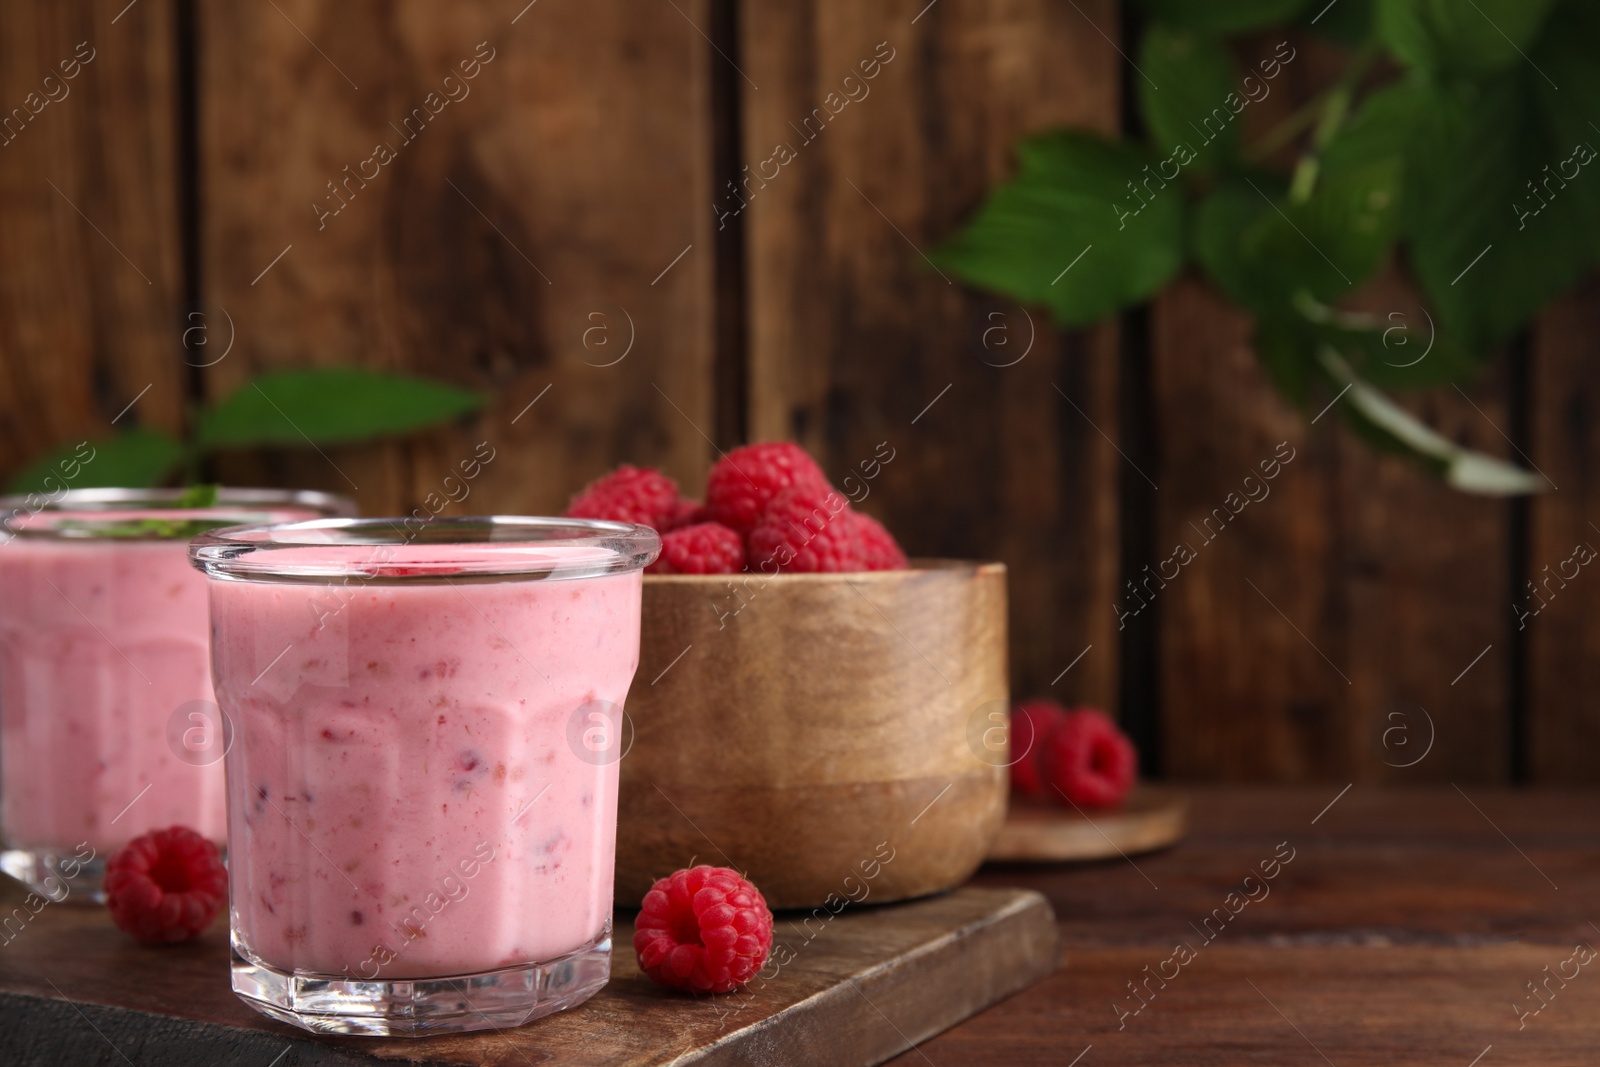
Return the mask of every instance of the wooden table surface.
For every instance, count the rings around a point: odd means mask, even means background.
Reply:
[[[1166,852],[1084,866],[989,866],[977,881],[1035,888],[1050,898],[1060,922],[1061,968],[1054,976],[891,1061],[899,1067],[975,1065],[1109,1067],[1123,1064],[1428,1065],[1600,1064],[1600,959],[1587,962],[1600,943],[1600,793],[1443,788],[1411,791],[1336,784],[1317,788],[1192,790],[1191,829],[1184,843]],[[1260,881],[1260,863],[1291,855],[1271,881]],[[1150,989],[1141,1011],[1127,983]]]

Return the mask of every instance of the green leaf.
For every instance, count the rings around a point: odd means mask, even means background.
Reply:
[[[1138,65],[1150,80],[1139,79],[1137,84],[1142,115],[1155,143],[1168,154],[1183,144],[1198,156],[1198,166],[1214,166],[1216,160],[1235,156],[1242,126],[1237,117],[1247,103],[1235,89],[1236,72],[1230,52],[1214,38],[1196,31],[1156,24],[1143,34]],[[1229,107],[1230,97],[1237,106]]]
[[[1373,274],[1389,254],[1398,233],[1405,170],[1404,137],[1411,125],[1403,110],[1379,100],[1379,107],[1365,106],[1342,127],[1321,150],[1310,195],[1300,201],[1292,194],[1243,237],[1246,254],[1278,269],[1282,284],[1324,298],[1349,290]]]
[[[93,519],[83,520],[63,520],[57,527],[61,532],[87,537],[138,540],[188,540],[209,530],[240,524],[241,516],[234,515],[225,518],[163,519],[151,517],[114,521]]]
[[[213,484],[199,484],[188,487],[175,503],[174,507],[181,509],[200,509],[213,507],[216,503],[220,486]]]
[[[1374,0],[1319,0],[1302,12],[1301,25],[1313,32],[1344,46],[1352,48],[1367,40],[1371,32],[1374,18]]]
[[[1279,286],[1327,298],[1348,291],[1369,277],[1388,255],[1398,226],[1396,210],[1404,166],[1397,158],[1336,171],[1332,166],[1326,167],[1311,198],[1303,203],[1286,202],[1265,216],[1243,237],[1244,254],[1264,266],[1277,265]]]
[[[1407,154],[1425,99],[1410,87],[1375,94],[1333,135],[1320,154],[1309,196],[1302,200],[1283,195],[1281,184],[1258,174],[1243,173],[1219,183],[1199,208],[1194,237],[1197,256],[1217,283],[1238,302],[1261,315],[1285,315],[1295,300],[1308,293],[1325,303],[1369,277],[1388,257],[1400,229]]]
[[[1353,375],[1377,389],[1411,389],[1433,387],[1468,380],[1482,370],[1483,364],[1434,329],[1425,309],[1409,313],[1396,311],[1380,315],[1337,310],[1303,300],[1299,314],[1259,318],[1254,341],[1255,353],[1279,390],[1303,410],[1309,408],[1313,384],[1328,377],[1319,363],[1319,352],[1336,352]],[[1377,444],[1388,446],[1393,443],[1386,434]]]
[[[182,448],[177,441],[160,431],[148,428],[137,428],[125,432],[114,438],[65,446],[43,457],[14,476],[8,487],[12,493],[58,492],[64,489],[113,487],[148,488],[161,484],[182,459]]]
[[[1416,389],[1467,381],[1482,371],[1484,362],[1440,330],[1428,309],[1392,309],[1383,314],[1333,309],[1304,296],[1296,303],[1301,316],[1292,322],[1308,355],[1330,348],[1348,361],[1355,375],[1381,389]]]
[[[967,227],[934,253],[935,261],[976,285],[1049,306],[1063,325],[1090,323],[1153,294],[1177,272],[1183,259],[1183,190],[1156,171],[1162,160],[1146,148],[1077,131],[1065,131],[1028,139],[1019,146],[1020,169],[1014,179],[994,190]]]
[[[1310,0],[1142,0],[1142,6],[1152,17],[1176,26],[1215,33],[1231,34],[1289,21],[1306,8]]]
[[[1303,293],[1325,302],[1351,289],[1371,275],[1389,254],[1397,234],[1406,160],[1390,138],[1376,131],[1364,112],[1326,146],[1310,196],[1301,202],[1281,195],[1281,187],[1258,176],[1243,174],[1218,184],[1199,209],[1194,236],[1197,255],[1215,281],[1238,302],[1259,314],[1285,314]]]
[[[344,443],[406,433],[456,418],[479,409],[484,401],[478,393],[420,378],[342,367],[270,373],[245,386],[200,416],[196,430],[197,443],[203,448]]]
[[[1466,449],[1428,426],[1370,384],[1360,379],[1342,358],[1326,348],[1317,357],[1326,372],[1345,390],[1341,405],[1348,420],[1369,439],[1411,455],[1442,476],[1446,482],[1461,491],[1485,495],[1517,495],[1544,491],[1548,483],[1536,474],[1480,452]]]
[[[1524,56],[1554,4],[1554,0],[1377,0],[1376,25],[1380,39],[1409,65],[1450,74],[1481,74],[1524,61]]]
[[[1267,316],[1287,313],[1293,292],[1272,264],[1261,262],[1245,249],[1244,239],[1273,208],[1269,197],[1281,195],[1282,183],[1259,174],[1249,178],[1243,175],[1219,182],[1198,208],[1192,238],[1195,254],[1213,281],[1231,298],[1249,310]]]
[[[1528,79],[1540,101],[1551,144],[1559,158],[1547,160],[1538,174],[1530,176],[1554,210],[1566,210],[1566,204],[1557,209],[1556,200],[1571,200],[1575,227],[1590,235],[1590,253],[1600,257],[1600,168],[1567,164],[1578,144],[1600,147],[1600,62],[1600,4],[1571,2],[1556,8],[1530,57],[1536,76]]]
[[[1510,338],[1549,300],[1578,280],[1593,260],[1594,236],[1584,225],[1589,215],[1580,196],[1553,186],[1547,199],[1536,194],[1528,183],[1573,157],[1572,146],[1552,143],[1534,108],[1533,70],[1523,65],[1480,83],[1431,87],[1427,117],[1414,140],[1408,163],[1406,219],[1413,268],[1440,317],[1441,327],[1475,351],[1489,350]],[[1600,167],[1575,163],[1578,182],[1600,182]]]
[[[1319,332],[1319,339],[1336,347],[1347,356],[1357,373],[1378,388],[1396,390],[1420,389],[1470,381],[1484,370],[1484,362],[1449,336],[1439,331],[1426,315],[1421,322],[1410,322],[1410,316],[1393,310],[1383,317],[1389,323],[1380,330],[1343,331],[1330,329]]]
[[[1324,156],[1330,165],[1358,165],[1365,161],[1399,158],[1406,158],[1433,102],[1429,85],[1422,78],[1406,77],[1368,95],[1325,149]]]

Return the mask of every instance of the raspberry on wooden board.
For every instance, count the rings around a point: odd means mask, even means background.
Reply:
[[[171,943],[193,939],[211,925],[227,898],[226,872],[215,844],[188,827],[176,826],[139,836],[115,854],[107,864],[104,885],[109,913],[116,925],[145,944]]]
[[[761,969],[771,949],[773,918],[760,891],[731,869],[702,865],[679,871],[656,882],[644,898],[636,924],[634,945],[641,969],[658,984],[694,993],[727,993],[749,981]]]

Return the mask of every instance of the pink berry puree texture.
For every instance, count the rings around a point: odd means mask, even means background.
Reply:
[[[169,724],[186,703],[212,700],[206,580],[189,566],[186,541],[93,540],[77,541],[36,540],[19,537],[0,543],[0,774],[7,844],[15,848],[59,849],[86,841],[102,856],[152,829],[182,823],[220,844],[226,837],[223,762],[195,765],[180,758],[168,740]]]
[[[596,941],[611,919],[619,756],[584,758],[594,730],[620,730],[620,709],[637,665],[641,575],[635,572],[588,578],[525,580],[450,579],[451,565],[432,563],[414,547],[398,581],[332,580],[326,584],[219,579],[212,582],[215,669],[220,703],[233,722],[234,741],[227,757],[231,910],[236,948],[250,959],[282,971],[381,980],[463,975],[552,959]]]

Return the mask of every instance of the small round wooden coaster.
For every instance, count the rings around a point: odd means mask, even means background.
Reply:
[[[1187,822],[1187,800],[1179,794],[1158,787],[1140,786],[1131,792],[1121,807],[1111,810],[1080,812],[1069,806],[1034,802],[1012,796],[1005,822],[987,856],[988,861],[1023,862],[1054,862],[1093,860],[1152,851],[1172,845],[1182,838]]]

